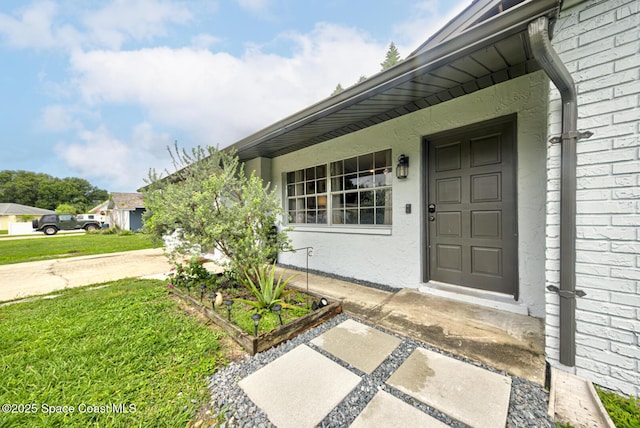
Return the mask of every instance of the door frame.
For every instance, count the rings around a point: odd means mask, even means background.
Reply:
[[[518,126],[516,113],[504,116],[425,135],[421,136],[421,177],[420,214],[421,242],[422,282],[427,284],[430,280],[430,257],[429,242],[428,211],[427,207],[429,199],[429,152],[428,145],[430,140],[450,136],[456,134],[469,132],[491,126],[511,124],[513,128],[513,155],[512,159],[513,165],[512,179],[514,183],[515,196],[515,223],[514,227],[515,235],[515,247],[516,251],[514,263],[515,275],[515,288],[514,299],[518,302],[520,293],[519,274],[519,253],[518,230],[519,226],[518,211],[518,169],[517,132]],[[480,292],[482,290],[473,289]]]

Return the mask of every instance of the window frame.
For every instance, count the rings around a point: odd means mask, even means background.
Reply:
[[[326,231],[333,229],[372,229],[380,231],[391,229],[393,213],[393,181],[392,149],[388,148],[283,172],[283,202],[286,224],[307,230],[311,228]],[[321,181],[325,182],[321,188],[317,183]],[[310,198],[302,203],[304,197]],[[316,217],[308,217],[313,213]],[[316,202],[314,207],[313,198]]]

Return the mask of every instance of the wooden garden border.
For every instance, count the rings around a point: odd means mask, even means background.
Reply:
[[[251,355],[261,352],[288,340],[332,318],[342,312],[342,302],[326,298],[329,304],[278,328],[261,334],[256,337],[246,332],[216,313],[201,302],[189,294],[179,289],[173,288],[171,292],[199,310],[207,317],[226,332]],[[304,292],[318,300],[323,297],[311,292]]]

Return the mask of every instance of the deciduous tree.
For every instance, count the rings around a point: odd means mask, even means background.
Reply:
[[[180,243],[175,249],[182,254],[188,252],[194,245],[204,252],[209,252],[215,249],[225,255],[231,269],[241,275],[247,274],[252,275],[256,267],[272,259],[277,251],[288,247],[287,231],[280,227],[279,220],[282,215],[282,209],[273,188],[252,173],[247,176],[236,155],[210,147],[204,148],[198,147],[189,151],[176,147],[169,151],[173,160],[174,172],[163,178],[153,170],[149,171],[148,185],[143,191],[146,210],[144,217],[144,229],[159,239],[174,233]]]

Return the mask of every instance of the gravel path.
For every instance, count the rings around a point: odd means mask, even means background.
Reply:
[[[217,372],[209,378],[209,387],[212,396],[211,407],[225,414],[223,427],[274,427],[265,415],[246,395],[238,385],[239,381],[301,344],[305,344],[346,368],[351,369],[347,364],[308,342],[326,331],[350,318],[343,313],[315,328],[308,331],[285,343],[239,362],[233,363]],[[465,427],[466,425],[452,420],[442,413],[385,384],[390,375],[395,371],[416,348],[420,347],[441,353],[500,374],[506,374],[483,364],[474,362],[446,353],[420,342],[393,334],[377,326],[372,327],[400,338],[403,342],[380,366],[369,375],[358,372],[363,380],[334,410],[330,412],[318,426],[323,427],[348,427],[378,391],[382,389],[453,427]],[[511,395],[507,423],[507,428],[542,427],[556,428],[547,413],[548,403],[548,392],[542,387],[519,377],[512,377]]]

